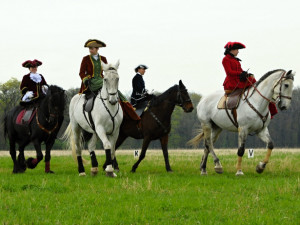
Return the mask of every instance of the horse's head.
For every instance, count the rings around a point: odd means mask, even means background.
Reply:
[[[52,122],[56,121],[57,118],[63,116],[66,100],[65,90],[64,90],[58,86],[52,85],[50,86],[49,86],[46,97],[46,101],[48,106],[49,119],[51,123]]]
[[[278,107],[281,109],[279,110],[284,110],[288,109],[291,103],[292,94],[293,90],[293,85],[295,73],[295,72],[291,70],[286,73],[286,74],[282,76],[280,80],[277,81],[274,85],[274,93],[272,97],[272,98],[274,101],[278,101]]]
[[[185,112],[192,112],[192,111],[194,108],[189,95],[187,90],[185,86],[180,79],[179,83],[177,95],[177,100],[176,104],[182,107]]]
[[[110,64],[105,64],[101,62],[102,67],[104,72],[103,85],[101,92],[101,95],[103,99],[108,99],[109,103],[113,105],[115,105],[118,101],[118,90],[119,76],[117,70],[119,66],[119,61],[116,61],[118,62],[114,65]]]

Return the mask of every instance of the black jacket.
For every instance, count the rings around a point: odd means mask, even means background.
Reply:
[[[144,100],[146,96],[144,95],[146,94],[145,87],[145,83],[143,79],[143,76],[138,73],[137,73],[132,80],[132,84],[133,90],[131,97],[131,104],[134,105],[135,105],[140,102]]]

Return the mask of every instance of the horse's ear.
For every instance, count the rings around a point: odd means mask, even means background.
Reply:
[[[118,60],[115,65],[115,68],[118,69],[120,64],[120,60]]]
[[[101,61],[101,65],[103,70],[105,71],[108,70],[109,67],[107,63],[106,65],[103,61]]]
[[[179,83],[180,88],[185,88],[185,86],[182,81],[181,79],[179,82]]]
[[[294,80],[294,77],[296,73],[295,71],[289,70],[286,75],[286,77],[290,78],[290,79]]]

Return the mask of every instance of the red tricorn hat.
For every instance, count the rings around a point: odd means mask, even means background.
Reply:
[[[243,44],[239,42],[228,42],[224,47],[225,49],[229,50],[242,49],[247,47]]]
[[[23,63],[22,64],[23,67],[28,68],[33,67],[37,67],[43,64],[42,63],[42,62],[38,60],[34,59],[33,61],[29,60],[28,60]]]

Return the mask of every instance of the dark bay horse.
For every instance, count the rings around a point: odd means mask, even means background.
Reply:
[[[10,154],[14,164],[13,173],[24,173],[27,167],[31,169],[35,168],[39,162],[44,158],[41,149],[41,143],[44,142],[46,146],[45,165],[45,173],[54,173],[50,169],[50,159],[51,157],[50,152],[63,121],[64,117],[64,112],[66,100],[66,96],[63,89],[57,86],[51,85],[48,90],[46,96],[39,100],[35,115],[29,125],[20,125],[16,124],[16,118],[23,108],[22,106],[16,106],[5,115],[4,122],[4,136],[9,138]],[[33,143],[36,151],[37,158],[28,158],[25,162],[24,149],[31,141]],[[18,160],[16,157],[16,142],[19,147],[19,151]]]
[[[139,164],[144,158],[146,154],[147,149],[151,141],[159,139],[160,141],[164,157],[166,169],[168,172],[172,172],[169,162],[168,155],[168,135],[171,129],[171,117],[173,112],[176,105],[181,107],[186,112],[191,112],[194,108],[187,90],[180,79],[179,85],[175,85],[169,89],[159,96],[155,97],[151,100],[147,110],[142,114],[141,119],[141,125],[142,126],[138,127],[136,121],[130,120],[125,116],[121,125],[119,136],[116,143],[116,149],[122,144],[127,137],[131,137],[137,139],[143,139],[142,150],[138,160],[133,166],[131,171],[135,172]],[[114,164],[114,168],[118,170],[118,164],[115,157]],[[103,167],[106,168],[106,162]]]

